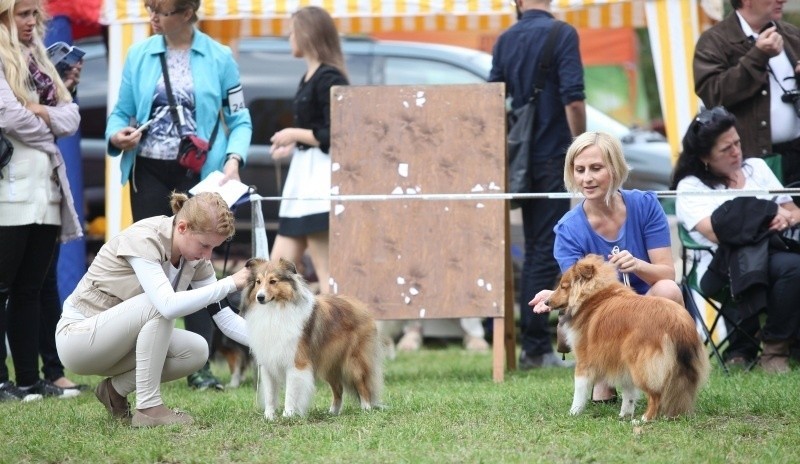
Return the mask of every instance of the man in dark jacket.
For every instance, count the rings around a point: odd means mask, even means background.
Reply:
[[[532,192],[564,192],[563,171],[566,151],[573,137],[585,132],[585,115],[583,69],[579,49],[579,39],[576,31],[571,25],[565,25],[557,32],[551,65],[541,93],[538,98],[529,165],[534,167],[529,174]],[[522,352],[520,358],[520,369],[548,366],[566,366],[554,353],[546,314],[533,314],[527,303],[537,292],[554,286],[560,270],[553,256],[554,233],[553,228],[557,222],[569,209],[569,200],[531,199],[518,202],[521,208],[525,245],[524,262],[520,281],[519,304],[521,311]],[[529,101],[543,47],[556,21],[550,11],[551,0],[516,0],[521,19],[499,37],[493,51],[493,63],[489,78],[490,82],[504,82],[514,110]]]
[[[707,108],[722,105],[736,116],[744,156],[764,156],[776,153],[783,155],[782,168],[784,186],[800,179],[800,118],[797,111],[800,107],[800,95],[795,77],[800,70],[800,29],[781,20],[785,0],[730,0],[735,11],[721,22],[702,34],[696,45],[693,65],[696,92]]]

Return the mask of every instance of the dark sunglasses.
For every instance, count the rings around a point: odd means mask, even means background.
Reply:
[[[703,126],[711,122],[715,119],[728,116],[730,114],[725,108],[721,106],[717,106],[709,110],[704,110],[699,113],[695,119],[699,125]]]

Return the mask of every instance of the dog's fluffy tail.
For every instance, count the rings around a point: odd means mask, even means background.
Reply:
[[[674,417],[691,412],[695,403],[699,390],[708,380],[710,366],[707,353],[695,330],[692,331],[679,339],[673,340],[676,357],[676,362],[673,373],[668,380],[662,395],[660,407],[663,417]]]

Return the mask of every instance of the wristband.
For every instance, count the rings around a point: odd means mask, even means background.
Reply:
[[[226,164],[229,160],[233,159],[237,161],[239,169],[240,168],[241,168],[243,164],[243,160],[241,156],[237,154],[233,153],[231,153],[226,156],[225,160]]]
[[[220,302],[216,302],[218,303],[213,303],[207,306],[206,309],[210,316],[214,316],[220,312],[223,308]]]
[[[210,316],[214,316],[224,309],[225,307],[229,307],[233,310],[231,305],[229,301],[228,302],[227,297],[219,301],[220,302],[213,303],[207,306],[206,309]]]

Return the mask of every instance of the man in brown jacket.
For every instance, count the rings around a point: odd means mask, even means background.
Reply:
[[[782,154],[783,185],[800,180],[800,98],[796,77],[800,69],[800,29],[781,20],[785,0],[730,0],[735,11],[721,22],[702,34],[696,45],[693,66],[696,92],[707,108],[723,105],[736,116],[744,156],[763,156],[775,153]]]

